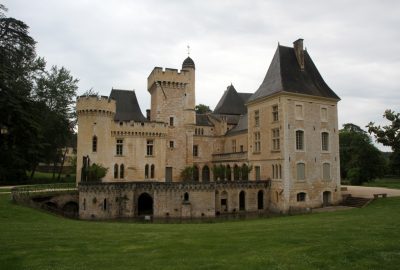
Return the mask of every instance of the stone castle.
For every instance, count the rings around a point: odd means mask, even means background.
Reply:
[[[151,96],[151,109],[142,114],[134,91],[112,89],[110,96],[82,96],[77,99],[78,132],[77,153],[77,176],[79,187],[79,216],[84,219],[146,216],[183,218],[204,217],[245,212],[277,212],[284,213],[335,204],[341,201],[337,103],[340,99],[324,81],[307,51],[303,49],[303,39],[293,42],[293,47],[278,46],[263,82],[253,94],[237,92],[233,85],[228,86],[212,113],[195,114],[195,62],[189,57],[184,60],[181,70],[155,67],[148,77],[148,90]],[[85,171],[89,164],[97,163],[109,169],[101,183],[86,182]]]

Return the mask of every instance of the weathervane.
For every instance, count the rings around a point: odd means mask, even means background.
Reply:
[[[190,47],[191,46],[187,45],[187,51],[188,49],[187,53],[188,51],[188,57],[190,54]]]

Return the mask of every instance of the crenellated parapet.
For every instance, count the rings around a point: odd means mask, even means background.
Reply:
[[[100,115],[105,116],[114,117],[116,110],[116,101],[106,96],[100,96],[94,95],[86,96],[84,95],[77,98],[76,107],[76,111],[78,116],[83,115]]]
[[[168,127],[167,123],[161,122],[142,122],[126,121],[124,122],[114,122],[111,128],[111,136],[126,137],[165,137],[168,131]]]
[[[162,87],[171,88],[185,88],[186,84],[190,83],[190,78],[189,71],[183,70],[179,71],[176,69],[166,68],[164,69],[160,67],[155,67],[148,77],[148,82],[149,90],[153,85],[157,84],[158,86],[161,85]]]

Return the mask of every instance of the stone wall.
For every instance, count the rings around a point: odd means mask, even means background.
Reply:
[[[221,214],[225,214],[253,212],[266,212],[269,208],[269,181],[250,181],[248,182],[214,182],[205,184],[203,183],[164,183],[142,182],[120,183],[79,183],[79,215],[81,219],[102,219],[125,218],[147,215],[151,215],[155,218],[191,218],[214,217]],[[145,209],[146,199],[151,198],[152,203],[150,211],[145,212],[150,209]]]

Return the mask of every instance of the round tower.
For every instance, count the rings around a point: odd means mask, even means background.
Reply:
[[[186,87],[186,91],[185,96],[186,94],[185,103],[184,109],[185,111],[185,124],[188,125],[195,125],[196,123],[195,116],[195,112],[194,110],[196,105],[195,98],[195,64],[193,60],[193,59],[188,56],[183,62],[182,65],[182,71],[187,73],[188,75],[188,79]]]
[[[116,101],[105,96],[101,96],[93,95],[91,96],[81,96],[77,98],[76,107],[78,131],[77,140],[77,166],[76,179],[77,183],[81,181],[83,164],[84,158],[89,157],[91,164],[95,163],[104,165],[111,164],[107,159],[111,156],[109,151],[113,150],[109,148],[114,145],[109,141],[111,137],[111,125],[114,119],[116,111]]]

